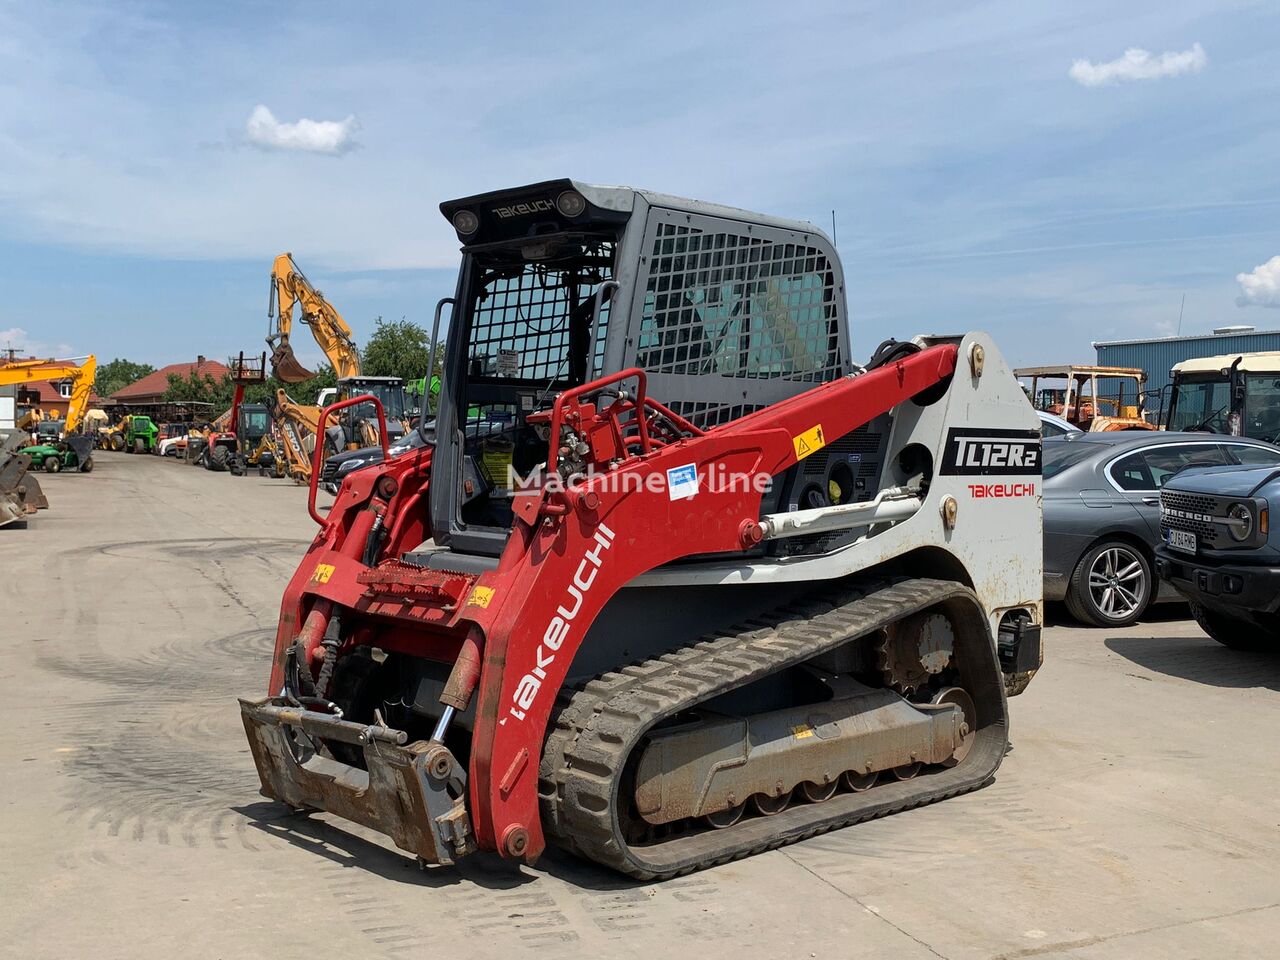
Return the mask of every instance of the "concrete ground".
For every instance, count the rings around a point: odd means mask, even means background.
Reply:
[[[24,529],[0,528],[0,566],[7,584],[0,679],[6,734],[0,742],[0,955],[25,958],[126,957],[505,957],[535,951],[565,956],[996,958],[1224,958],[1270,956],[1280,933],[1280,797],[1280,657],[1234,653],[1208,639],[1176,609],[1131,629],[1109,631],[1054,624],[1047,633],[1045,666],[1026,694],[1011,701],[1013,749],[993,785],[976,793],[667,883],[638,884],[560,854],[521,870],[484,855],[426,873],[374,835],[321,816],[299,818],[260,798],[234,697],[264,689],[280,591],[315,528],[305,513],[305,492],[284,481],[216,475],[152,457],[100,454],[94,474],[52,476],[43,483],[53,506]]]

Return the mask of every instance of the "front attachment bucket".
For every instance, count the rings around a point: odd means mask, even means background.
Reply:
[[[18,496],[24,507],[27,514],[33,513],[37,510],[48,509],[49,503],[46,496],[43,492],[37,477],[31,473],[25,473],[18,485]]]
[[[47,508],[48,503],[37,480],[27,472],[32,458],[18,451],[28,439],[21,431],[0,433],[0,527],[21,519],[41,508]]]
[[[272,349],[271,362],[273,373],[279,380],[288,383],[297,383],[312,379],[316,374],[302,366],[296,357],[287,337],[281,337]]]
[[[65,442],[75,455],[77,460],[77,466],[82,472],[86,472],[85,465],[91,462],[94,445],[93,438],[79,433],[66,437]]]
[[[261,700],[240,700],[242,718],[265,796],[297,808],[310,808],[325,811],[365,826],[391,838],[397,846],[430,863],[451,864],[476,848],[465,804],[466,776],[444,744],[421,740],[405,745],[406,733],[383,726],[371,726],[340,719],[335,715],[292,706],[280,697]],[[335,760],[323,741],[335,741],[363,748],[366,770]]]

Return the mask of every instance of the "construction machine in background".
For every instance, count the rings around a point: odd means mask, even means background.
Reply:
[[[122,422],[122,430],[120,435],[123,443],[123,449],[125,453],[141,454],[154,452],[158,444],[160,431],[158,425],[147,415],[134,414],[126,416]]]
[[[232,407],[215,421],[200,455],[202,464],[211,471],[231,471],[239,476],[243,474],[247,457],[256,447],[261,439],[270,429],[270,420],[265,404],[244,404],[245,387],[262,383],[266,380],[266,356],[264,352],[259,358],[247,357],[241,352],[238,357],[231,357],[228,362],[234,387]]]
[[[1059,416],[1084,432],[1106,432],[1126,430],[1156,430],[1159,426],[1147,419],[1144,403],[1146,374],[1141,368],[1108,367],[1068,364],[1015,369],[1014,376],[1031,381],[1027,391],[1035,408]]]
[[[46,420],[47,416],[43,410],[39,408],[31,408],[16,419],[14,428],[21,431],[31,434],[35,432],[38,425]]]
[[[284,473],[300,485],[308,483],[312,472],[311,463],[315,447],[320,409],[315,406],[297,404],[282,388],[277,390],[274,402],[268,397],[268,407],[279,437],[279,448],[284,464]]]
[[[297,359],[290,339],[296,306],[338,379],[337,396],[341,399],[370,393],[382,402],[391,441],[400,438],[408,428],[404,382],[400,377],[375,377],[362,374],[359,352],[350,328],[337,310],[307,279],[288,252],[276,257],[272,268],[268,312],[268,344],[271,348],[272,374],[285,383],[301,383],[317,375],[303,366]],[[362,404],[344,408],[343,414],[325,434],[330,454],[378,442],[376,422],[372,405]]]
[[[35,359],[11,361],[0,365],[0,385],[17,385],[43,380],[71,380],[66,420],[61,422],[46,418],[36,424],[36,443],[32,444],[29,434],[16,430],[5,439],[0,459],[0,524],[12,522],[49,505],[37,480],[27,472],[34,464],[50,473],[66,468],[88,473],[93,467],[93,438],[81,433],[96,372],[96,357],[90,355],[82,359]]]
[[[1171,380],[1163,425],[1168,430],[1197,431],[1255,438],[1274,443],[1280,442],[1280,352],[1256,352],[1189,359],[1175,364],[1170,371]]]
[[[316,510],[314,469],[308,506],[320,530],[284,593],[267,696],[241,700],[241,714],[265,795],[296,809],[324,810],[381,832],[425,863],[450,864],[479,848],[531,863],[549,841],[636,878],[670,877],[978,788],[991,781],[1008,747],[1007,693],[1021,692],[1041,664],[1040,438],[1036,416],[996,346],[982,333],[886,342],[864,367],[852,359],[842,271],[833,243],[813,225],[659,194],[558,180],[441,204],[463,247],[434,432],[421,422],[422,445],[383,462],[348,475],[326,515]],[[356,397],[325,408],[326,421]]]

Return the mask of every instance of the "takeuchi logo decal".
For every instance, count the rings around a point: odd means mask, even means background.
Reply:
[[[940,472],[942,475],[1021,476],[1032,476],[1041,474],[1041,439],[1038,431],[990,428],[956,427],[948,431]]]
[[[550,212],[555,209],[554,205],[550,200],[538,199],[492,208],[492,212],[502,219],[532,215],[533,214]]]
[[[512,704],[509,708],[509,717],[521,722],[535,702],[547,676],[546,669],[554,662],[561,647],[569,637],[586,595],[591,590],[604,559],[604,552],[610,550],[616,537],[615,533],[601,522],[595,532],[593,546],[584,551],[571,582],[566,589],[566,595],[545,628],[543,638],[535,653],[535,665],[520,680],[512,696]],[[499,723],[506,724],[506,716]]]

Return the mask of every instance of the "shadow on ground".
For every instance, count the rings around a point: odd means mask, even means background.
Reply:
[[[1258,653],[1232,650],[1205,636],[1192,637],[1112,637],[1103,641],[1109,650],[1148,670],[1169,676],[1223,688],[1262,688],[1280,691],[1280,641],[1274,651]]]
[[[434,888],[467,883],[493,890],[512,890],[536,881],[539,874],[548,874],[576,887],[600,891],[626,890],[645,884],[550,846],[534,868],[505,861],[490,852],[473,853],[452,866],[431,866],[420,870],[412,855],[353,834],[330,820],[292,811],[280,804],[265,801],[231,808],[247,820],[251,827],[335,864],[358,869],[399,883]]]
[[[1177,622],[1189,619],[1190,615],[1187,603],[1179,601],[1153,603],[1143,614],[1138,622],[1151,624]],[[1045,601],[1045,626],[1058,626],[1077,627],[1086,626],[1072,616],[1063,602]]]

